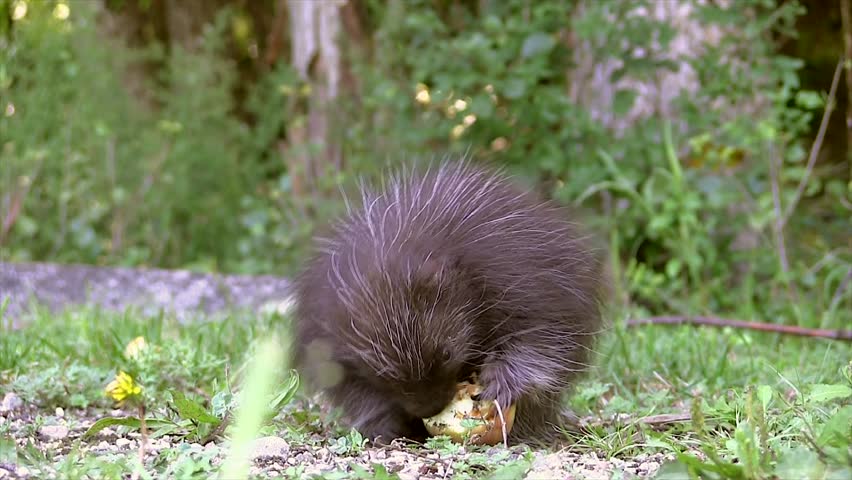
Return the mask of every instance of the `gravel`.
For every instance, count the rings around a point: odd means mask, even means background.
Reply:
[[[23,401],[13,392],[7,392],[4,396],[0,405],[0,413],[6,413],[11,412],[20,408],[23,406]]]
[[[351,472],[359,466],[370,471],[377,464],[402,479],[445,479],[460,474],[476,478],[498,465],[528,461],[525,478],[542,480],[560,478],[608,479],[620,473],[621,478],[645,478],[653,476],[668,458],[662,454],[643,454],[630,459],[605,458],[594,453],[578,453],[566,451],[528,451],[521,447],[506,448],[499,446],[483,449],[469,449],[463,446],[440,450],[399,444],[378,448],[352,448],[340,454],[334,440],[315,435],[297,442],[276,436],[266,436],[256,440],[251,455],[253,461],[250,473],[263,477],[298,475],[303,477],[334,472]],[[53,457],[52,461],[38,465],[3,462],[0,456],[0,479],[58,478],[58,474],[49,465],[58,465],[60,459],[76,447],[86,456],[138,456],[140,437],[138,432],[123,433],[113,428],[105,428],[92,438],[82,439],[83,434],[101,416],[117,412],[92,412],[67,410],[60,416],[41,416],[40,422],[45,423],[34,431],[32,427],[35,415],[29,408],[19,408],[0,414],[0,422],[21,448],[32,441],[37,448]],[[214,442],[205,445],[187,442],[176,436],[166,435],[148,440],[145,452],[146,464],[150,465],[159,455],[158,464],[162,466],[162,459],[189,456],[194,460],[207,459],[212,467],[220,465],[227,453],[227,445]]]

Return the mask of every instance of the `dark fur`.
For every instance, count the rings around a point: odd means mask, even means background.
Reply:
[[[560,397],[587,366],[594,336],[601,327],[601,264],[561,208],[541,201],[503,175],[462,162],[444,164],[420,174],[404,174],[391,180],[383,193],[363,192],[363,204],[341,220],[296,281],[296,364],[308,381],[325,392],[363,435],[388,441],[399,436],[421,440],[427,435],[420,419],[441,412],[453,395],[456,382],[473,371],[479,372],[485,398],[496,398],[503,406],[516,401],[518,410],[510,441],[547,442],[557,437],[556,426],[565,426]]]

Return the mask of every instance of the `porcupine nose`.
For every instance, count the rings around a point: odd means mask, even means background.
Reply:
[[[411,405],[409,409],[409,413],[420,418],[428,418],[436,415],[442,411],[448,403],[434,399],[426,402],[420,402],[416,405]]]
[[[428,418],[436,415],[445,409],[452,399],[452,392],[447,392],[446,394],[440,393],[440,389],[436,389],[431,391],[426,391],[419,395],[417,401],[413,402],[406,406],[407,413],[420,418]]]

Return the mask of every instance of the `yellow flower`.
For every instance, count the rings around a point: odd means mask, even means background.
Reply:
[[[142,392],[142,387],[135,383],[132,377],[121,370],[118,375],[107,386],[105,390],[107,395],[120,403],[131,397],[136,397]]]
[[[127,344],[125,351],[125,357],[130,358],[135,358],[147,347],[144,337],[141,336],[137,337]]]

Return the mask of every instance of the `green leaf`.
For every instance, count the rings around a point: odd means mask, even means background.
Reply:
[[[511,99],[517,99],[523,96],[526,92],[526,86],[525,82],[521,79],[517,78],[513,78],[506,81],[503,88],[503,94],[506,98]]]
[[[803,447],[780,451],[779,461],[774,473],[779,478],[825,478],[824,474],[825,466],[820,462],[818,454],[815,452]]]
[[[281,391],[273,400],[270,404],[270,410],[276,412],[289,403],[294,397],[300,385],[300,379],[298,375],[295,371],[291,371],[289,378],[283,382]]]
[[[682,268],[683,264],[681,260],[677,258],[673,258],[667,262],[665,270],[668,277],[672,279],[676,278],[679,274]]]
[[[493,472],[487,478],[490,480],[510,480],[521,479],[525,477],[531,466],[531,462],[524,460],[519,460],[502,466]]]
[[[704,461],[693,455],[681,453],[677,453],[676,456],[677,462],[684,466],[685,469],[695,474],[701,474],[700,478],[719,478],[718,474],[721,473],[721,469],[710,461]],[[669,467],[674,470],[674,467]]]
[[[620,89],[615,94],[613,102],[613,110],[616,115],[625,115],[632,109],[638,94],[635,90],[629,89]]]
[[[795,99],[797,106],[807,109],[814,109],[821,108],[824,104],[823,98],[821,96],[818,92],[807,90],[802,90],[796,93]]]
[[[0,463],[11,464],[16,464],[18,461],[17,454],[16,441],[12,436],[3,434],[4,435],[0,435]]]
[[[765,412],[771,400],[773,392],[772,393],[772,388],[767,385],[761,385],[757,390],[757,396],[761,403]]]
[[[127,417],[123,418],[113,417],[108,417],[97,420],[84,434],[83,439],[88,438],[95,435],[105,428],[113,426],[126,426],[138,429],[141,427],[141,423],[139,419],[135,417]]]
[[[690,478],[689,471],[687,464],[683,462],[669,461],[661,466],[654,478],[658,480],[682,480]]]
[[[676,450],[672,444],[663,440],[659,438],[653,437],[649,437],[644,443],[646,447],[658,448],[662,450],[675,452]]]
[[[179,391],[171,391],[175,408],[181,418],[203,423],[207,423],[215,425],[219,424],[220,420],[206,411],[201,405],[196,402],[185,397],[183,393]]]
[[[852,444],[852,405],[846,405],[835,413],[825,424],[822,431],[817,440],[817,444],[821,446],[833,445],[843,447]]]
[[[486,95],[478,95],[473,98],[470,107],[471,112],[480,119],[484,119],[489,118],[493,115],[494,107],[490,98]]]
[[[812,402],[823,403],[837,399],[844,399],[852,396],[852,390],[849,386],[837,384],[817,384],[812,387],[808,400]]]
[[[229,390],[222,390],[214,395],[211,400],[211,413],[219,418],[224,418],[234,405],[235,401],[234,395]]]
[[[521,54],[522,58],[528,58],[540,54],[549,52],[554,47],[555,42],[552,36],[542,32],[535,32],[526,37],[522,45]]]

